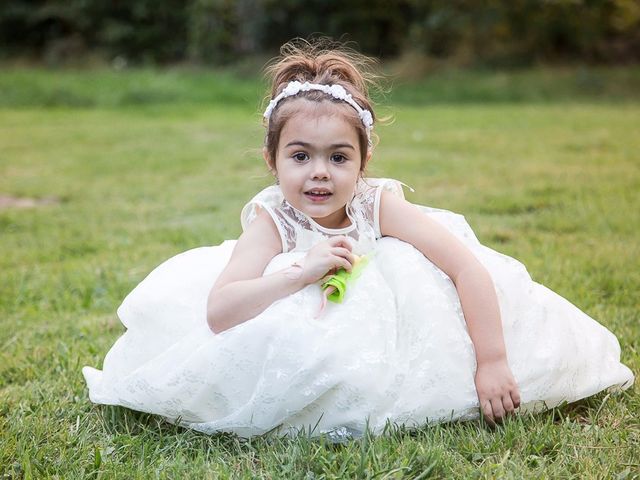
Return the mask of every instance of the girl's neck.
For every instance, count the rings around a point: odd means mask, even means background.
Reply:
[[[339,210],[326,217],[320,218],[314,218],[297,209],[287,201],[288,205],[306,218],[317,227],[326,230],[350,230],[355,224],[353,220],[348,213],[348,205],[346,205]]]
[[[352,224],[351,220],[347,214],[347,207],[346,204],[343,208],[322,219],[311,219],[316,223],[324,228],[335,230],[343,229],[348,227]]]

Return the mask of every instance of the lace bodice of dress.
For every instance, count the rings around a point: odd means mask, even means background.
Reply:
[[[358,181],[352,200],[347,204],[346,213],[351,222],[350,226],[340,229],[331,229],[321,226],[311,218],[288,203],[284,197],[278,185],[269,186],[257,194],[243,209],[241,215],[241,220],[243,231],[247,228],[262,209],[267,210],[274,222],[280,234],[283,252],[306,251],[318,243],[334,235],[344,235],[353,240],[353,252],[360,255],[368,252],[375,246],[375,240],[381,237],[379,222],[379,215],[380,195],[383,190],[388,190],[399,196],[403,197],[402,184],[396,180],[380,178],[366,178]]]

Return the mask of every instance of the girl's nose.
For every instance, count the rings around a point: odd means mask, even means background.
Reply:
[[[312,162],[312,179],[329,179],[329,172],[328,167],[326,162],[320,159]]]

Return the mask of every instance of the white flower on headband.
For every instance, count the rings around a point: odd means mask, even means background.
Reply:
[[[292,96],[298,93],[302,90],[303,86],[299,81],[292,81],[285,87],[281,93],[281,94],[284,93],[284,96]]]
[[[334,97],[338,99],[345,100],[348,98],[351,98],[351,95],[347,93],[347,91],[340,85],[334,84],[336,85],[331,85],[328,90],[328,93]]]
[[[373,125],[373,119],[371,113],[367,110],[362,110],[359,114],[362,121],[366,128],[370,129]]]
[[[352,106],[358,113],[359,117],[364,125],[369,143],[371,145],[370,131],[373,125],[373,118],[371,112],[362,108],[352,97],[343,86],[336,84],[332,85],[316,84],[306,82],[302,83],[294,80],[289,82],[285,88],[273,99],[271,100],[264,113],[263,116],[268,122],[270,117],[278,103],[284,98],[296,95],[301,91],[317,90],[325,93],[337,99],[344,101]]]

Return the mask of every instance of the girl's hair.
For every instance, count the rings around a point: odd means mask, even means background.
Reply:
[[[373,67],[377,65],[377,61],[327,37],[321,37],[310,41],[300,38],[296,38],[284,44],[280,49],[280,55],[271,61],[264,69],[265,75],[271,82],[270,94],[265,99],[265,104],[278,95],[290,81],[296,81],[331,85],[338,84],[345,88],[362,108],[370,111],[375,124],[376,118],[369,95],[369,87],[380,89],[377,79],[381,76],[374,73]],[[281,100],[265,124],[267,130],[265,141],[271,167],[275,167],[275,161],[280,135],[285,124],[297,111],[289,106],[295,99],[302,98],[316,102],[331,101],[344,111],[346,120],[355,128],[358,135],[361,154],[361,171],[365,165],[364,161],[369,147],[365,128],[355,109],[348,104],[321,91],[311,90]],[[372,132],[372,140],[378,140],[377,135]]]

